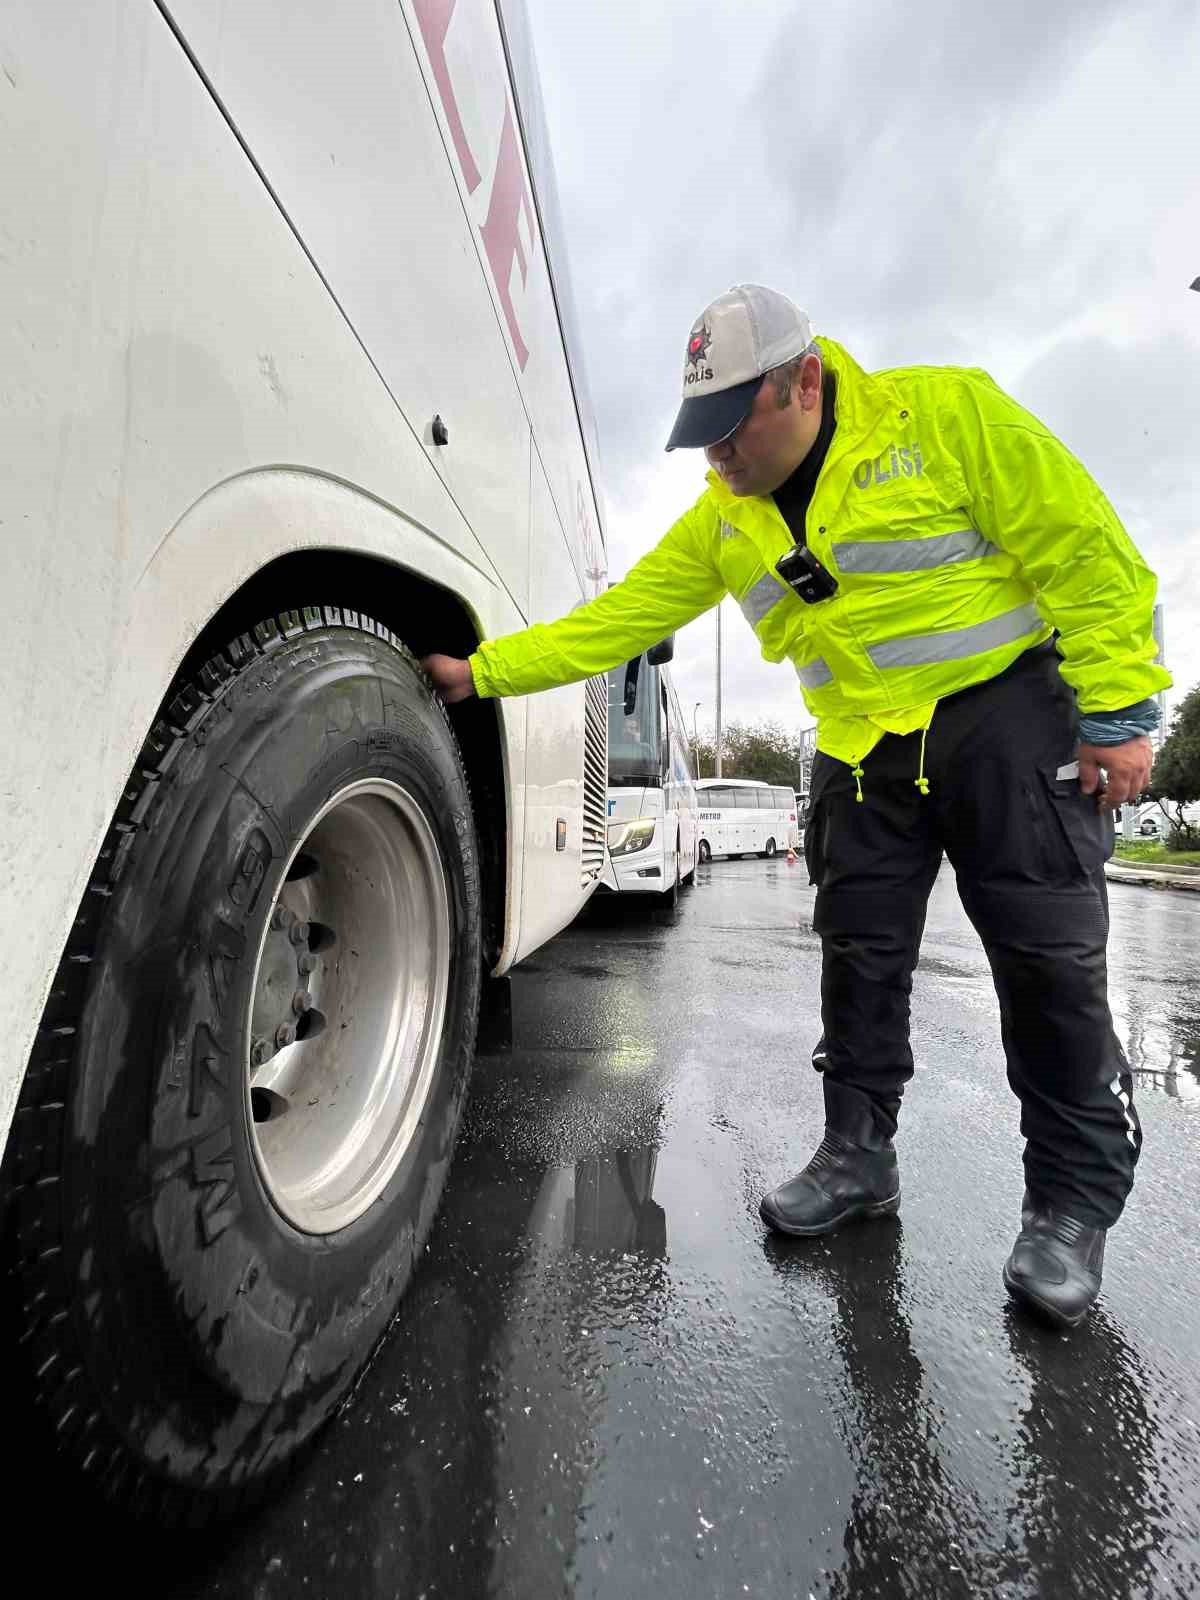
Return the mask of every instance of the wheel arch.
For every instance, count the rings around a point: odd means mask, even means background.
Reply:
[[[422,575],[369,554],[329,548],[310,548],[281,555],[257,570],[226,598],[189,646],[163,697],[163,705],[233,638],[279,612],[315,604],[332,604],[356,608],[393,631],[418,658],[434,650],[462,656],[472,654],[481,639],[479,629],[462,597]],[[482,868],[485,959],[490,968],[497,963],[504,943],[508,845],[508,814],[503,734],[496,700],[472,699],[450,708],[450,718],[462,753],[472,797]]]
[[[406,512],[343,480],[303,468],[273,467],[237,474],[204,490],[173,521],[146,511],[159,533],[130,540],[126,561],[111,563],[104,582],[65,617],[64,648],[51,654],[38,699],[23,702],[11,747],[13,784],[39,799],[15,812],[8,838],[15,896],[38,906],[38,916],[14,958],[0,1003],[0,1021],[13,1047],[10,1063],[0,1070],[0,1142],[7,1133],[27,1063],[81,904],[143,743],[189,676],[236,637],[286,609],[326,604],[360,610],[383,624],[418,655],[431,649],[469,652],[480,639],[520,628],[524,620],[519,595],[510,592],[439,486],[416,480]],[[494,967],[519,945],[520,865],[508,836],[521,814],[510,810],[508,774],[524,763],[525,719],[493,700],[453,707],[450,718],[463,748],[480,834],[485,956]],[[55,739],[42,738],[38,725],[52,710]]]

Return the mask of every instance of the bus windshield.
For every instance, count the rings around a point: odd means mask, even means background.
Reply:
[[[662,786],[662,744],[658,694],[656,690],[657,672],[647,664],[643,656],[611,669],[608,675],[609,786]]]

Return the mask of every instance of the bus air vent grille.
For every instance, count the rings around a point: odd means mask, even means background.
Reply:
[[[586,687],[584,744],[583,803],[583,830],[581,860],[582,884],[587,886],[598,878],[603,868],[607,814],[607,677],[602,675],[588,679]]]

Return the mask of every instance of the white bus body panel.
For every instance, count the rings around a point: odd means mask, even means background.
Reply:
[[[521,913],[522,949],[531,950],[559,931],[564,924],[559,883],[565,861],[578,886],[581,871],[579,826],[568,828],[567,853],[556,852],[558,819],[579,818],[582,804],[582,772],[578,762],[564,761],[564,743],[573,753],[582,749],[584,704],[581,684],[545,692],[522,702],[529,710],[529,737],[526,744],[523,783],[526,804],[525,837],[526,844]],[[569,566],[562,559],[535,563],[529,579],[537,617],[560,616],[578,602],[579,592]],[[535,524],[552,534],[556,530],[555,512],[546,481],[536,460],[534,464],[532,503]]]
[[[290,104],[293,139],[319,121],[333,143],[320,154],[308,139],[287,200],[316,232],[305,244],[346,286],[327,288],[159,11],[150,2],[28,0],[7,10],[0,36],[6,70],[0,98],[0,149],[8,216],[0,251],[0,360],[7,418],[0,579],[6,599],[3,828],[0,832],[8,946],[0,1019],[8,1049],[0,1074],[0,1137],[6,1128],[44,999],[105,829],[160,700],[190,642],[242,581],[278,556],[307,547],[356,550],[424,574],[461,596],[485,636],[520,628],[530,610],[530,566],[565,566],[577,601],[597,557],[590,486],[579,437],[564,450],[565,422],[536,437],[520,395],[539,394],[543,412],[570,392],[544,259],[531,249],[520,314],[529,354],[520,389],[481,275],[460,342],[455,324],[418,314],[412,303],[442,274],[459,285],[483,268],[400,8],[372,0],[336,7],[218,7],[229,27],[195,47],[214,77],[231,74],[257,18],[275,16],[277,58],[258,62],[265,105]],[[578,797],[583,685],[501,709],[509,807],[507,923],[500,970],[573,917],[583,900],[578,836],[562,854],[540,818],[525,829],[526,725],[548,787]],[[316,26],[326,9],[356,46],[340,73],[339,130],[314,102],[283,95],[283,80],[330,43]],[[403,331],[390,344],[364,216],[341,242],[320,215],[360,190],[371,199],[380,256],[398,262],[392,297]],[[571,516],[529,534],[531,469],[541,454]],[[525,870],[540,873],[540,913],[527,935],[518,924]],[[389,107],[369,69],[376,53],[401,76]],[[445,415],[452,442],[440,455],[426,431],[435,410]],[[336,62],[311,59],[301,80],[316,89]],[[267,116],[259,137],[282,148],[286,130]],[[352,166],[344,190],[329,187],[340,154]],[[504,69],[495,14],[487,47]],[[180,8],[199,29],[208,17],[200,5]],[[429,238],[440,242],[432,269],[422,253]]]

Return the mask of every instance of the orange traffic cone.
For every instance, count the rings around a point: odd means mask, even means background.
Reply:
[[[789,844],[787,852],[787,864],[791,866],[795,865],[797,860],[796,854],[794,848]]]

